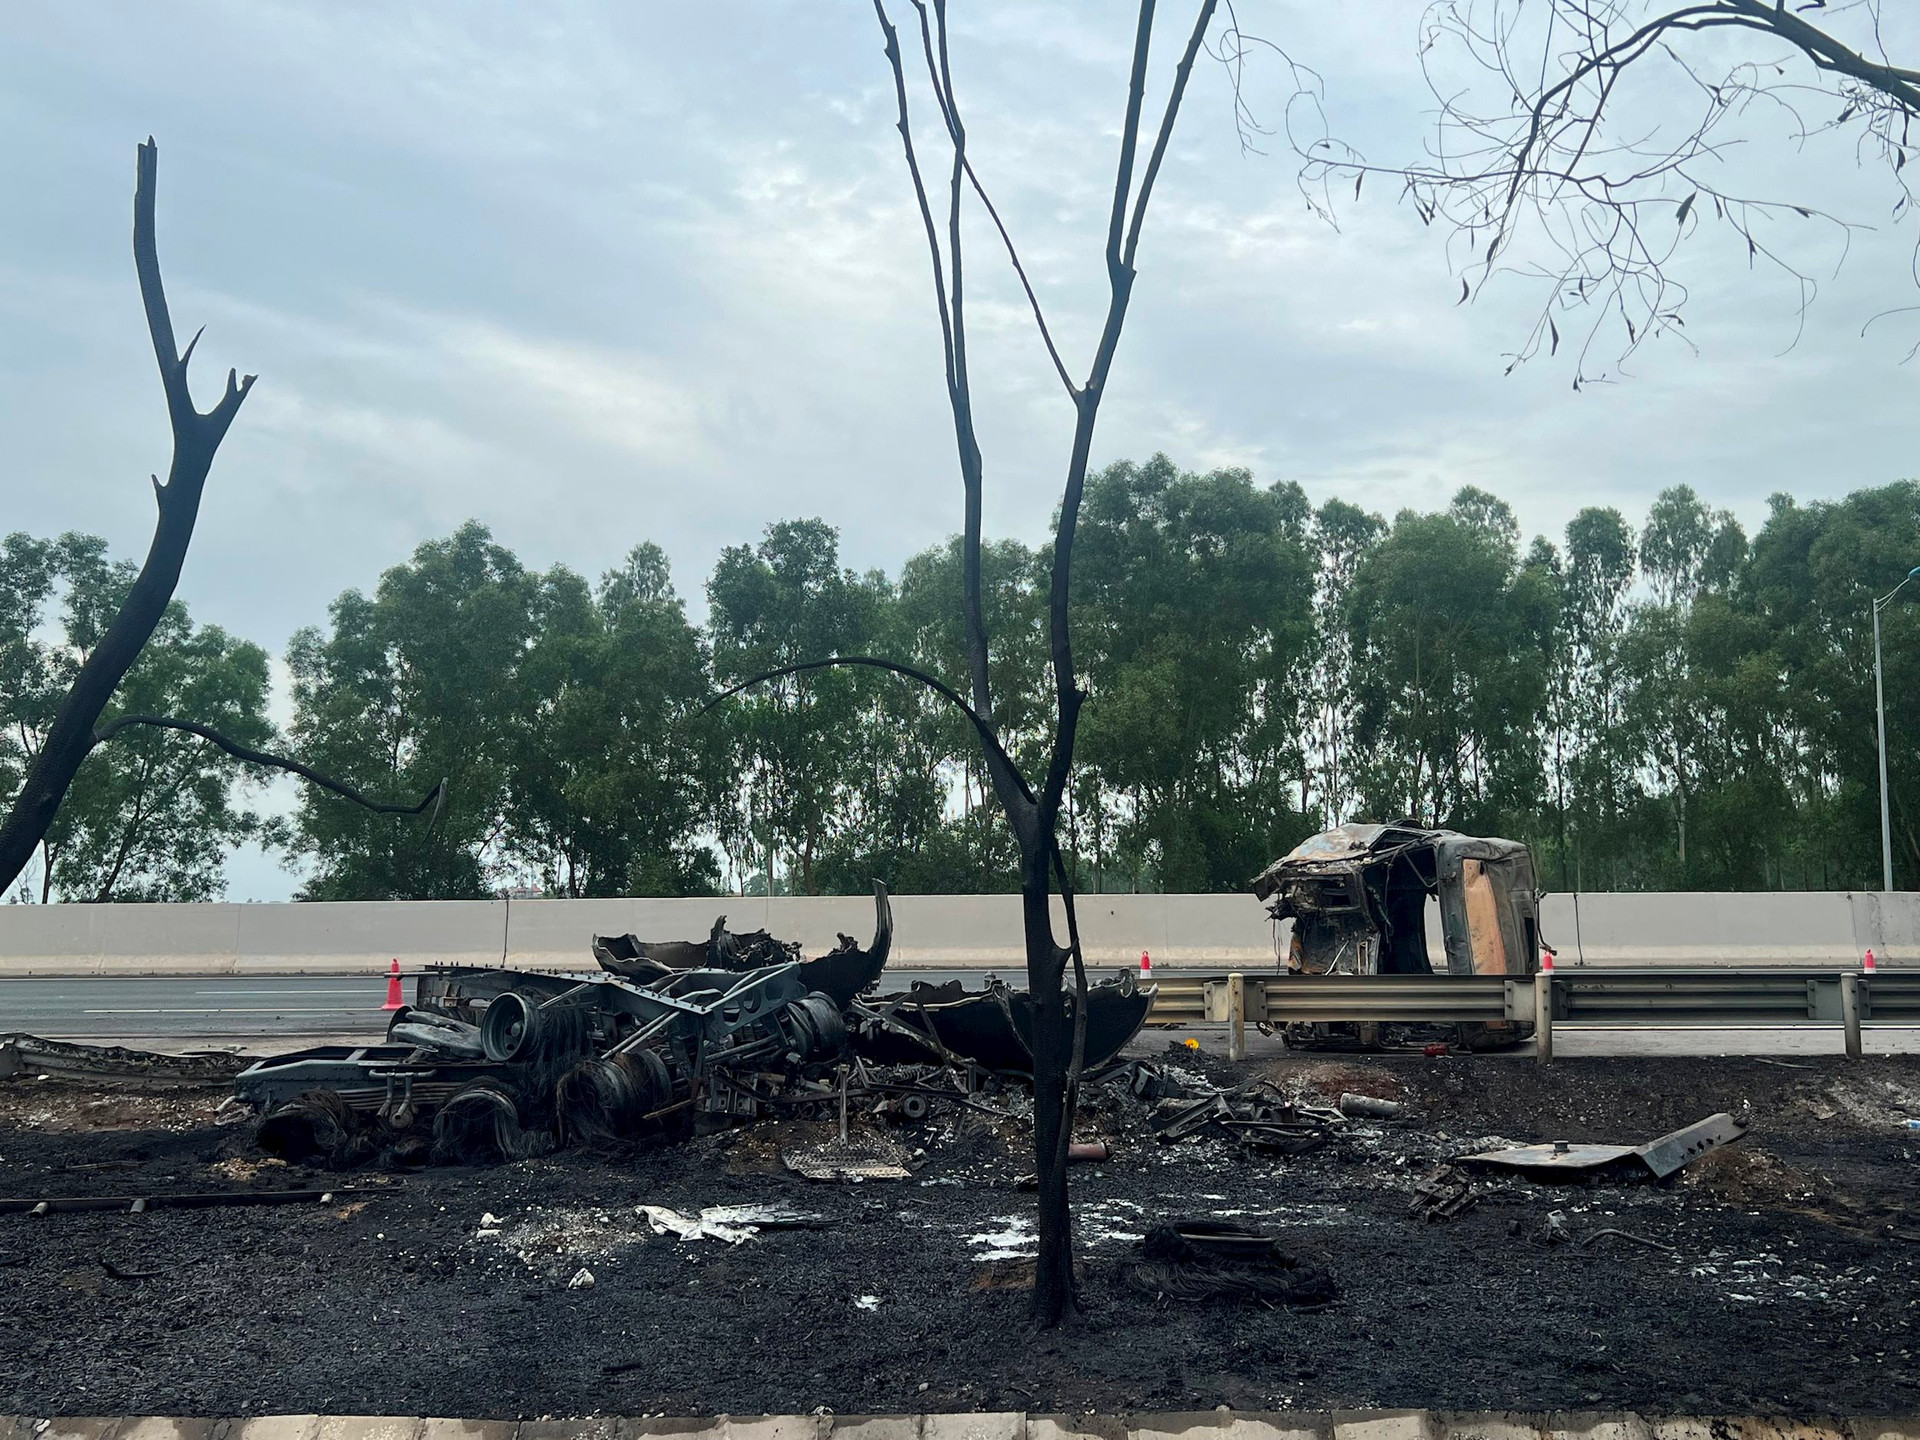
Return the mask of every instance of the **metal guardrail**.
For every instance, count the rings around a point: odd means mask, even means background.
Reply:
[[[1552,978],[1555,1022],[1612,1026],[1696,1022],[1714,1026],[1840,1024],[1845,1018],[1844,996],[1849,984],[1856,990],[1861,1023],[1920,1024],[1920,970],[1862,972],[1802,969],[1709,971],[1709,970],[1556,971]]]
[[[1274,1027],[1296,1023],[1532,1023],[1543,1059],[1550,1058],[1553,1029],[1564,1024],[1602,1028],[1675,1027],[1738,1028],[1835,1024],[1845,1029],[1848,1054],[1860,1053],[1859,1027],[1869,1024],[1920,1025],[1920,970],[1862,972],[1806,969],[1664,969],[1564,970],[1527,977],[1431,975],[1181,975],[1155,980],[1158,989],[1147,1023],[1184,1025],[1226,1023],[1234,1030],[1229,1052],[1239,1059],[1245,1055],[1244,1030],[1248,1017]]]

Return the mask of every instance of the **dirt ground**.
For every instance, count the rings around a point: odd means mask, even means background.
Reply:
[[[1261,1072],[1304,1096],[1359,1091],[1408,1102],[1406,1121],[1355,1123],[1326,1148],[1298,1158],[1245,1158],[1221,1140],[1157,1145],[1130,1095],[1095,1093],[1079,1130],[1112,1138],[1114,1158],[1073,1171],[1084,1311],[1067,1329],[1037,1335],[1024,1323],[1032,1198],[1015,1185],[1029,1165],[1019,1127],[943,1113],[900,1134],[926,1154],[908,1181],[814,1184],[784,1173],[778,1151],[827,1127],[755,1127],[616,1162],[570,1152],[504,1167],[343,1176],[261,1161],[247,1124],[216,1124],[217,1092],[141,1100],[25,1079],[0,1084],[0,1196],[356,1186],[328,1205],[0,1216],[0,1412],[25,1414],[334,1412],[504,1416],[1010,1409],[1065,1411],[1415,1407],[1854,1414],[1920,1409],[1920,1216],[1914,1212],[1920,1172],[1920,1060],[1563,1060],[1546,1071],[1512,1058],[1287,1058],[1244,1068],[1191,1055],[1172,1062],[1234,1084]],[[1478,1205],[1454,1221],[1428,1224],[1407,1210],[1412,1184],[1442,1160],[1493,1139],[1638,1142],[1723,1109],[1752,1122],[1747,1138],[1662,1184],[1481,1182]],[[1342,1298],[1315,1312],[1141,1299],[1119,1276],[1147,1224],[1174,1215],[1229,1216],[1273,1230],[1292,1252],[1330,1268]],[[690,1209],[776,1200],[825,1217],[821,1227],[768,1231],[738,1246],[655,1236],[636,1205]],[[1572,1240],[1543,1243],[1552,1211]]]

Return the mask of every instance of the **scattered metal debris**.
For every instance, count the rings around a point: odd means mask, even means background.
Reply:
[[[1723,1111],[1639,1146],[1574,1143],[1562,1141],[1505,1148],[1461,1157],[1459,1164],[1517,1171],[1536,1179],[1568,1178],[1607,1171],[1631,1171],[1641,1169],[1662,1180],[1706,1153],[1741,1138],[1747,1126]]]
[[[1338,1108],[1342,1114],[1356,1118],[1401,1118],[1406,1112],[1406,1106],[1401,1102],[1348,1092],[1340,1094]]]
[[[360,1197],[370,1198],[380,1192],[342,1188],[334,1190],[297,1189],[190,1193],[159,1193],[143,1196],[66,1196],[39,1198],[0,1198],[0,1214],[26,1213],[36,1215],[70,1212],[111,1211],[138,1213],[161,1208],[176,1209],[234,1207],[311,1203],[329,1204],[340,1198]]]
[[[1413,1188],[1413,1198],[1408,1207],[1409,1211],[1431,1222],[1451,1220],[1471,1209],[1479,1201],[1471,1177],[1453,1165],[1443,1165],[1416,1183]]]
[[[693,1216],[662,1206],[640,1205],[636,1213],[647,1219],[654,1233],[691,1241],[711,1238],[737,1245],[753,1238],[763,1229],[812,1227],[825,1222],[823,1216],[772,1205],[747,1205],[706,1207]]]
[[[808,1179],[823,1181],[854,1181],[905,1179],[911,1175],[911,1154],[905,1147],[879,1136],[840,1137],[818,1145],[790,1148],[782,1152],[782,1161],[788,1169]]]
[[[1337,1110],[1299,1104],[1288,1099],[1269,1081],[1260,1081],[1233,1092],[1213,1092],[1197,1099],[1160,1101],[1150,1120],[1160,1143],[1173,1143],[1202,1135],[1232,1139],[1250,1151],[1264,1154],[1299,1155],[1324,1146],[1334,1129],[1347,1123]]]
[[[100,1046],[50,1040],[23,1033],[0,1035],[0,1079],[26,1073],[43,1078],[144,1091],[214,1086],[230,1083],[248,1063],[245,1057],[216,1051],[169,1055],[114,1046]]]
[[[1616,1237],[1646,1247],[1669,1253],[1677,1253],[1677,1247],[1631,1232],[1621,1229],[1609,1227],[1593,1231],[1581,1239],[1580,1244],[1582,1248],[1590,1247],[1595,1241],[1607,1237]]]

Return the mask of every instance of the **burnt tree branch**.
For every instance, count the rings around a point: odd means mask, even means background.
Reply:
[[[1817,270],[1771,222],[1814,221],[1837,243],[1842,264],[1859,225],[1804,202],[1750,195],[1729,179],[1726,164],[1755,137],[1738,123],[1764,113],[1784,118],[1791,146],[1832,131],[1854,135],[1856,161],[1881,160],[1894,187],[1893,220],[1910,223],[1920,202],[1909,167],[1920,113],[1920,70],[1897,63],[1882,50],[1877,6],[1789,6],[1777,0],[1692,0],[1678,5],[1622,0],[1446,0],[1431,6],[1422,33],[1421,60],[1440,118],[1425,161],[1408,165],[1374,164],[1326,134],[1315,86],[1303,83],[1296,96],[1321,123],[1318,135],[1295,133],[1289,102],[1289,136],[1304,161],[1301,182],[1310,204],[1331,219],[1333,180],[1384,176],[1398,183],[1424,223],[1444,222],[1456,249],[1461,304],[1499,271],[1540,284],[1544,299],[1506,368],[1560,349],[1570,312],[1583,308],[1592,317],[1576,340],[1575,387],[1606,375],[1588,370],[1590,355],[1617,321],[1620,364],[1656,335],[1688,342],[1681,316],[1689,295],[1673,264],[1683,243],[1709,221],[1730,229],[1753,263],[1765,263],[1797,289],[1800,321],[1818,294]],[[1659,97],[1650,122],[1629,129],[1615,122],[1629,95],[1636,104]],[[1631,74],[1656,79],[1670,66],[1677,85],[1661,90],[1621,83]],[[1702,43],[1708,37],[1775,43],[1779,50]],[[1842,37],[1849,22],[1861,25],[1859,44]]]
[[[126,714],[96,728],[92,743],[105,744],[133,727],[151,727],[189,734],[207,740],[229,755],[246,763],[291,773],[377,814],[418,815],[432,809],[437,819],[448,789],[444,778],[412,805],[371,800],[353,787],[290,758],[248,747],[201,723],[151,715]]]
[[[993,223],[1025,295],[1044,346],[1057,375],[1070,397],[1078,393],[1052,336],[1041,305],[1009,231],[965,152],[964,130],[953,89],[948,49],[945,0],[935,0],[934,10],[939,32],[937,65],[935,58],[935,42],[929,24],[927,0],[911,0],[918,14],[928,73],[964,175]]]
[[[1056,691],[1057,732],[1049,769],[1041,795],[1043,823],[1051,835],[1070,772],[1079,713],[1085,696],[1077,683],[1069,629],[1072,553],[1099,408],[1126,317],[1135,272],[1134,259],[1152,187],[1175,125],[1191,68],[1213,17],[1217,0],[1201,0],[1137,195],[1132,184],[1153,18],[1153,0],[1142,0],[1111,210],[1107,252],[1109,307],[1086,383],[1075,395],[1076,422],[1055,542],[1049,601],[1050,654]]]

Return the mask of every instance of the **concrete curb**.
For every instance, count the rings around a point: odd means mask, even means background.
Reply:
[[[422,1417],[288,1415],[215,1418],[159,1417],[0,1417],[0,1440],[1920,1440],[1920,1417],[1826,1417],[1804,1421],[1781,1417],[1701,1416],[1647,1417],[1628,1412],[1445,1412],[1418,1410],[1306,1412],[1236,1412],[1216,1411],[1109,1416],[992,1412],[907,1415],[842,1415],[584,1418],[524,1421]]]

